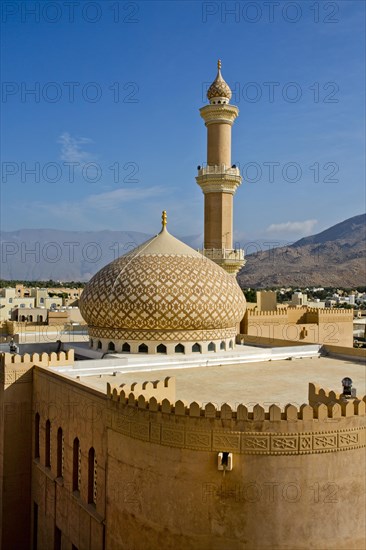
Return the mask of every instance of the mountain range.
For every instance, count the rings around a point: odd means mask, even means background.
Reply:
[[[338,287],[354,287],[366,285],[366,213],[348,219],[329,228],[315,235],[303,238],[290,245],[256,253],[247,256],[245,265],[238,275],[238,282],[243,287],[266,288],[284,286],[296,286],[301,288],[309,286]]]
[[[238,282],[243,287],[267,288],[277,286],[328,286],[351,287],[366,285],[366,213],[343,221],[318,234],[303,238],[288,246],[282,246],[265,251],[261,245],[257,247],[263,251],[247,255],[245,265],[238,275]],[[7,280],[24,280],[87,281],[102,267],[114,259],[148,239],[152,236],[141,232],[117,231],[68,231],[48,229],[21,229],[16,231],[0,232],[0,278]],[[194,248],[201,248],[200,236],[188,236],[181,239]],[[248,244],[247,251],[252,248]]]

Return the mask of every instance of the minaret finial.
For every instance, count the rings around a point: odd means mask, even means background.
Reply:
[[[166,229],[165,228],[167,225],[167,212],[164,210],[162,213],[162,229]]]
[[[219,60],[218,58],[217,66],[219,71],[221,68],[221,64],[222,66],[221,62],[220,58]]]

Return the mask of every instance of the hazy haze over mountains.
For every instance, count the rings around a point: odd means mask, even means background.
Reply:
[[[241,287],[264,287],[288,285],[297,286],[339,286],[346,287],[366,285],[366,213],[343,221],[318,234],[300,240],[291,245],[268,250],[248,255],[246,264],[238,277]],[[26,280],[87,281],[103,266],[151,237],[146,233],[122,231],[66,231],[47,229],[21,229],[17,231],[0,232],[1,251],[0,278],[9,280],[13,279]],[[201,236],[188,236],[181,239],[194,248],[201,248]],[[248,244],[248,251],[254,249]]]
[[[47,229],[21,229],[17,231],[0,233],[1,249],[1,278],[27,280],[86,281],[106,264],[140,244],[151,236],[146,234],[137,232],[117,231],[66,231]]]

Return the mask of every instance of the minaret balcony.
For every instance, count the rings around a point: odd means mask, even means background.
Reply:
[[[244,257],[244,251],[241,249],[229,249],[221,248],[223,249],[214,248],[208,249],[206,248],[198,251],[202,254],[207,258],[213,261],[228,272],[231,275],[235,276],[241,268],[245,265],[246,261]]]
[[[230,260],[234,262],[243,261],[244,259],[244,250],[240,249],[213,248],[208,248],[210,249],[205,248],[205,249],[199,251],[206,257],[214,261],[217,260]]]
[[[198,169],[198,176],[201,176],[211,174],[229,175],[240,176],[240,170],[237,166],[229,167],[224,164],[219,164],[221,165],[209,165],[203,166]]]
[[[222,123],[232,125],[237,117],[239,113],[238,107],[230,104],[223,104],[219,105],[211,104],[210,105],[206,105],[200,109],[200,113],[205,122],[206,126],[211,124]]]
[[[196,181],[204,193],[222,192],[234,194],[242,182],[242,178],[240,174],[240,169],[237,167],[230,167],[222,164],[220,165],[208,165],[198,168],[198,176],[196,176]]]

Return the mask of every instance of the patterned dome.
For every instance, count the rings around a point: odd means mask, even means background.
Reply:
[[[214,81],[209,88],[207,92],[207,97],[211,102],[216,98],[224,98],[228,101],[232,98],[232,93],[230,88],[223,78],[221,74],[221,62],[219,59],[218,64],[218,72],[216,77]]]
[[[220,267],[171,235],[164,226],[159,234],[125,255],[120,257],[103,268],[94,276],[86,286],[80,298],[80,310],[89,327],[90,337],[123,340],[189,341],[235,338],[238,324],[244,316],[246,304],[244,296],[235,279]]]

